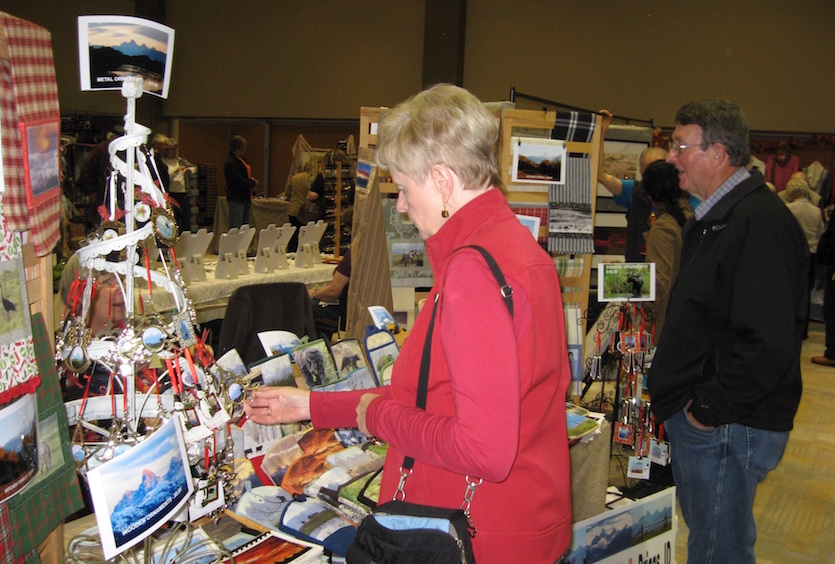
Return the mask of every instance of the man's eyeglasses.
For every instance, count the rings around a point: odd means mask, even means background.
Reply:
[[[671,143],[669,152],[672,154],[677,156],[682,154],[684,150],[693,147],[697,146],[701,146],[701,143],[693,143],[684,145],[677,142],[673,140]]]

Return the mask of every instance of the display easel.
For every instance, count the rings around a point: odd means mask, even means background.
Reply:
[[[308,268],[318,264],[322,264],[321,254],[319,248],[319,242],[324,234],[327,226],[323,220],[319,220],[315,222],[309,222],[299,228],[298,245],[295,257],[295,267],[300,268]]]
[[[278,229],[275,224],[270,224],[268,227],[260,231],[259,236],[258,248],[254,268],[255,272],[263,273],[283,269],[288,269],[289,265],[286,255],[286,251],[287,245],[292,235],[296,231],[296,227],[289,224],[285,224]]]
[[[215,273],[215,278],[220,280],[227,279],[236,279],[239,275],[244,276],[250,273],[247,258],[247,251],[256,231],[247,225],[243,225],[240,229],[234,228],[221,235],[219,240],[218,261]]]
[[[557,111],[516,109],[511,107],[503,107],[494,111],[500,120],[500,130],[498,151],[500,174],[506,186],[513,184],[513,190],[507,190],[506,195],[510,205],[527,203],[545,206],[549,206],[549,192],[540,190],[524,191],[524,183],[512,180],[513,151],[511,141],[512,137],[529,135],[537,137],[550,138],[550,133],[556,124]],[[580,311],[578,331],[582,341],[586,333],[592,265],[592,254],[582,254],[580,255],[561,255],[573,266],[564,271],[560,275],[563,305],[574,304]],[[581,142],[564,140],[567,154],[586,154],[590,160],[592,180],[588,188],[593,224],[596,209],[597,177],[600,164],[600,148],[603,140],[600,132],[601,116],[596,116],[593,134],[590,142]],[[548,224],[546,220],[540,227],[540,237],[548,237]],[[568,391],[571,396],[579,395],[580,383],[575,381],[573,388]],[[536,99],[536,101],[560,108],[562,104]],[[523,95],[512,92],[512,97]]]

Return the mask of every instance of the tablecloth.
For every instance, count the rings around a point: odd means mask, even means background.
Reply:
[[[254,273],[254,258],[248,261],[250,274],[233,279],[218,280],[214,278],[217,261],[216,257],[205,262],[207,280],[192,282],[187,285],[187,293],[195,309],[198,323],[204,323],[213,319],[223,319],[228,298],[236,288],[248,285],[277,282],[301,282],[307,285],[321,284],[331,282],[335,264],[320,264],[307,268],[295,268],[293,261],[289,261],[290,268],[275,271],[271,273]],[[175,306],[173,296],[161,289],[154,288],[152,295],[153,307],[161,313],[171,312]],[[139,294],[144,298],[147,293],[146,282],[138,281]]]

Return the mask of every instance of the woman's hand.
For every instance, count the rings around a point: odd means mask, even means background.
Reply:
[[[379,396],[379,394],[366,393],[362,395],[359,403],[356,408],[358,429],[367,436],[372,436],[366,425],[366,415],[367,409],[371,402]]]
[[[257,424],[277,424],[310,420],[310,392],[292,386],[283,386],[281,387],[264,387],[254,391],[252,398],[244,401],[243,406],[247,417]]]

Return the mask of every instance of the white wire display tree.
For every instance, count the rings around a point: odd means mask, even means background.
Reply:
[[[200,516],[216,517],[235,496],[231,487],[233,453],[228,427],[234,407],[228,393],[233,377],[216,366],[211,351],[198,336],[194,309],[190,301],[173,250],[178,231],[164,187],[153,179],[159,177],[152,157],[145,147],[150,130],[136,121],[136,100],[143,95],[143,78],[126,77],[121,91],[128,105],[124,120],[125,134],[109,144],[111,171],[105,201],[100,209],[103,220],[101,226],[77,252],[79,267],[56,340],[56,358],[62,377],[83,384],[83,397],[65,403],[73,438],[73,453],[82,476],[143,442],[172,417],[181,422],[196,493],[209,486],[222,491],[217,504],[207,506]],[[94,335],[88,325],[96,293],[105,290],[120,293],[125,305],[125,319],[112,319]],[[153,291],[171,292],[176,306],[173,315],[162,315],[154,309]]]

